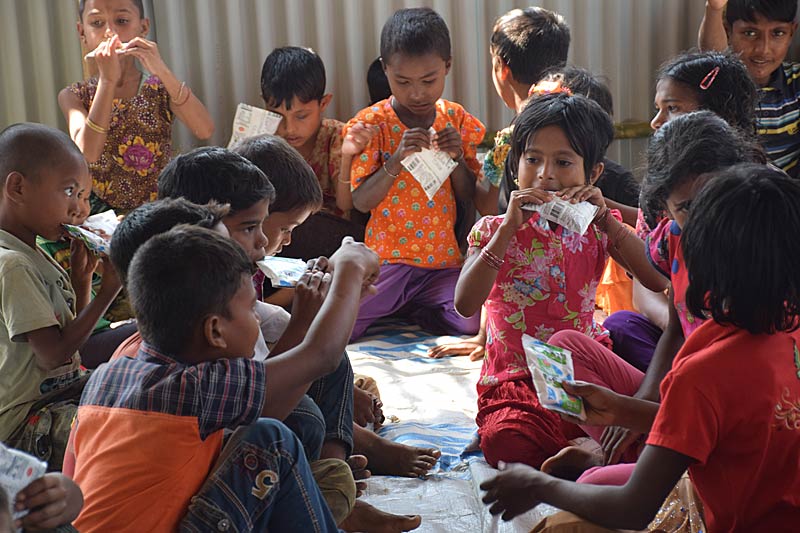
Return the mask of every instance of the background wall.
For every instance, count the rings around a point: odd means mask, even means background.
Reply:
[[[365,79],[368,64],[379,55],[379,35],[383,23],[393,11],[402,7],[431,6],[445,18],[451,31],[454,59],[444,96],[462,104],[492,130],[504,127],[513,117],[495,94],[489,71],[488,41],[494,19],[512,8],[539,5],[564,15],[572,31],[571,62],[607,76],[615,101],[615,121],[649,121],[653,106],[653,75],[661,62],[680,51],[694,46],[704,3],[699,0],[546,0],[529,2],[504,0],[144,0],[152,23],[151,37],[157,40],[162,56],[179,79],[183,79],[208,107],[217,125],[211,144],[227,144],[237,102],[261,105],[259,82],[262,61],[274,47],[287,45],[310,46],[324,59],[328,77],[327,91],[335,95],[327,115],[344,120],[369,103]],[[81,53],[75,25],[77,19],[76,0],[0,0],[0,127],[18,121],[35,121],[66,128],[55,98],[60,89],[82,77]],[[610,155],[630,166],[636,166],[644,140],[615,142]],[[181,124],[175,128],[176,147],[183,152],[198,143]]]

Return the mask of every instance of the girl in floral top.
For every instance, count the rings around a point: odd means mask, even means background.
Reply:
[[[177,115],[199,139],[208,139],[215,127],[209,113],[184,82],[180,82],[161,59],[156,43],[146,39],[149,29],[149,19],[145,18],[142,0],[80,0],[78,30],[83,43],[96,63],[98,75],[65,88],[59,93],[58,101],[67,121],[70,134],[89,162],[93,181],[92,213],[112,208],[124,213],[155,198],[157,177],[171,157],[172,118]],[[143,66],[147,73],[137,68],[136,59]]]
[[[616,211],[611,213],[598,189],[593,185],[603,171],[603,156],[614,134],[611,120],[598,104],[582,96],[557,93],[534,98],[515,120],[506,169],[515,186],[505,215],[484,217],[475,225],[469,238],[469,253],[456,288],[455,308],[466,317],[477,313],[484,304],[487,315],[486,357],[478,386],[478,422],[481,445],[488,463],[519,462],[538,467],[544,459],[568,444],[558,416],[540,407],[524,356],[521,338],[526,333],[546,342],[554,332],[565,329],[576,330],[601,340],[608,338],[593,320],[596,289],[609,253],[624,266],[648,276],[659,275],[645,262],[643,242],[627,230]],[[569,231],[521,208],[525,204],[543,204],[557,197],[573,202],[587,201],[600,207],[594,222],[583,235]]]

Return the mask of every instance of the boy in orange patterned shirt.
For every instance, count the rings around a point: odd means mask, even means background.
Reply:
[[[481,165],[476,158],[476,149],[485,134],[484,126],[458,104],[441,98],[451,61],[450,33],[443,19],[430,8],[413,8],[396,11],[383,27],[381,38],[381,58],[393,95],[359,112],[345,127],[344,134],[358,122],[377,129],[363,152],[352,161],[351,183],[354,207],[371,215],[365,237],[366,244],[375,250],[382,260],[381,275],[377,284],[378,294],[363,300],[351,340],[357,339],[378,318],[395,314],[406,315],[425,329],[435,333],[475,334],[480,317],[464,318],[455,311],[453,303],[455,286],[463,259],[455,236],[456,202],[472,199]],[[447,153],[458,165],[430,201],[421,185],[400,164],[404,158],[425,148],[433,148]]]

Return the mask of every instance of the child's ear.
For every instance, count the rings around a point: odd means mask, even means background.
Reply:
[[[446,71],[445,75],[449,74],[449,71],[451,67],[452,63],[452,59],[448,59],[446,62]]]
[[[203,335],[208,346],[211,347],[223,350],[227,348],[227,344],[224,333],[224,327],[218,315],[210,315],[204,319],[203,326]]]
[[[28,183],[24,176],[19,171],[12,171],[7,175],[3,185],[3,197],[8,199],[15,204],[20,204],[24,202],[24,192],[28,184]]]
[[[142,19],[141,30],[141,37],[146,38],[149,33],[150,25],[150,23],[149,18],[144,18]]]
[[[603,173],[604,169],[604,162],[600,162],[592,168],[591,175],[588,182],[593,186]]]
[[[320,101],[320,112],[324,112],[325,110],[332,100],[332,94],[325,94]]]
[[[498,56],[493,56],[492,63],[498,79],[503,81],[507,81],[511,75],[510,69],[504,60]]]
[[[76,23],[76,28],[80,38],[82,42],[86,42],[85,32],[84,27],[81,21],[79,19]]]

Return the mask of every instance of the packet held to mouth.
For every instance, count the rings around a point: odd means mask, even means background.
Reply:
[[[273,288],[290,288],[295,287],[298,281],[307,270],[307,263],[301,259],[297,259],[280,257],[267,257],[255,263],[271,282]]]
[[[585,420],[586,416],[582,398],[568,394],[563,388],[562,381],[574,381],[574,373],[571,352],[565,349],[549,345],[528,335],[523,335],[522,341],[527,361],[540,404],[547,409],[566,414]]]
[[[265,134],[274,134],[277,130],[280,123],[283,117],[277,113],[242,103],[240,103],[237,108],[233,123],[232,135],[228,144],[228,149],[232,148],[239,142],[244,139],[258,135]]]
[[[553,222],[581,235],[585,233],[595,216],[599,208],[588,202],[580,202],[575,204],[556,197],[555,199],[542,205],[528,204],[523,205],[522,209],[539,212],[544,219]]]
[[[111,238],[119,222],[114,210],[111,210],[88,217],[81,226],[67,225],[63,226],[71,236],[80,240],[84,243],[89,250],[99,255],[108,255],[110,248],[110,244]]]

